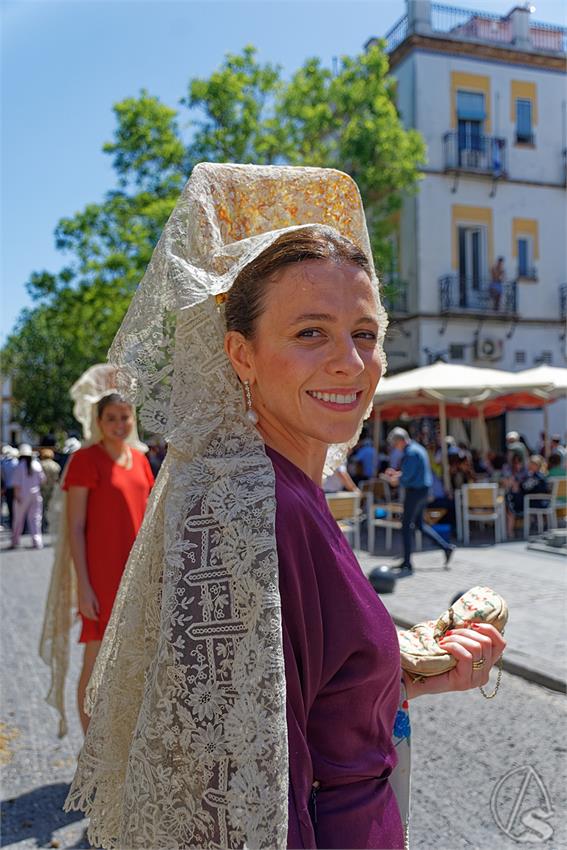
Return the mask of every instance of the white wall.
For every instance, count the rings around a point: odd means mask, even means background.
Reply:
[[[452,179],[443,175],[430,175],[423,181],[417,202],[417,236],[419,247],[419,306],[421,311],[435,312],[439,310],[438,278],[443,275],[454,273],[452,266],[452,206],[459,205],[492,208],[494,256],[504,256],[507,279],[515,279],[517,272],[517,263],[513,256],[512,222],[515,217],[538,220],[539,246],[539,259],[534,261],[538,274],[538,282],[522,282],[518,284],[519,314],[528,318],[557,319],[559,315],[559,286],[567,281],[567,252],[565,235],[567,231],[567,213],[565,191],[543,187],[525,186],[500,182],[494,197],[490,198],[491,180],[481,178],[461,177],[456,192],[451,193]]]
[[[415,63],[416,108],[415,127],[422,132],[428,145],[430,168],[441,171],[444,167],[442,138],[445,133],[452,130],[451,99],[451,75],[453,71],[491,77],[490,98],[490,113],[492,117],[491,135],[505,138],[507,143],[508,169],[511,178],[562,184],[564,178],[562,152],[564,146],[563,127],[563,105],[566,100],[566,75],[558,72],[522,66],[442,54],[414,51],[412,58]],[[515,146],[514,125],[511,119],[511,84],[512,80],[535,83],[537,95],[537,123],[534,127],[535,146],[533,150]],[[412,80],[406,69],[407,60],[400,67],[400,89],[405,88]],[[400,90],[400,103],[404,102],[408,95]],[[399,76],[396,68],[393,75]]]
[[[475,332],[479,330],[479,321],[471,319],[450,319],[447,323],[443,334],[438,333],[444,326],[444,321],[440,318],[420,319],[421,333],[420,365],[427,364],[427,357],[422,348],[426,347],[433,351],[448,352],[451,344],[465,345],[465,359],[461,361],[452,361],[513,371],[517,371],[538,365],[540,355],[545,351],[551,351],[553,366],[566,367],[565,343],[557,326],[551,328],[543,323],[539,324],[519,324],[514,328],[511,323],[486,319],[480,329],[480,335],[502,341],[502,358],[494,361],[480,361],[474,359],[474,350]],[[525,362],[520,364],[516,360],[516,352],[525,352],[526,356]],[[513,331],[509,340],[507,334]]]

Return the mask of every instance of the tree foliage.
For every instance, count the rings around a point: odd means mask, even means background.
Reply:
[[[180,132],[178,112],[144,90],[114,105],[116,128],[113,139],[102,148],[112,158],[117,184],[100,203],[89,204],[73,217],[60,219],[55,232],[56,246],[68,259],[57,275],[44,271],[32,273],[26,287],[37,306],[23,311],[2,352],[2,371],[11,376],[17,416],[22,424],[37,432],[73,426],[68,388],[93,363],[102,361],[148,262],[159,235],[194,164],[202,160],[328,166],[350,172],[362,190],[377,267],[389,267],[390,235],[404,194],[415,190],[426,151],[419,133],[403,129],[395,105],[395,82],[388,75],[388,61],[382,46],[374,46],[357,57],[344,57],[335,74],[312,57],[285,82],[278,66],[258,63],[255,48],[248,46],[239,54],[228,54],[220,68],[205,79],[192,79],[182,104],[190,116],[191,139],[185,143]]]

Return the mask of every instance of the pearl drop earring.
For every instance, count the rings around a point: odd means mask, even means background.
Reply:
[[[255,426],[258,422],[258,415],[253,408],[252,404],[252,400],[249,381],[245,380],[243,383],[244,387],[246,402],[246,416],[249,421]]]

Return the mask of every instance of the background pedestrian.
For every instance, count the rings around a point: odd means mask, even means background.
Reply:
[[[83,731],[87,730],[89,719],[84,710],[85,693],[130,551],[142,522],[148,496],[155,479],[145,455],[127,445],[126,440],[132,431],[134,416],[132,407],[117,394],[111,393],[100,400],[97,407],[97,418],[102,437],[100,441],[75,453],[66,474],[63,489],[68,493],[67,514],[70,547],[77,578],[79,610],[83,623],[79,642],[85,644],[84,660],[78,688],[78,703]]]
[[[147,497],[153,477],[145,456],[148,447],[139,440],[133,410],[116,392],[116,372],[109,364],[97,364],[86,371],[71,388],[74,418],[82,425],[84,450],[76,437],[66,441],[69,459],[51,499],[58,508],[50,513],[58,527],[55,542],[55,553],[40,643],[40,656],[51,669],[51,681],[47,700],[60,714],[59,735],[64,736],[67,730],[65,711],[65,685],[69,659],[69,635],[78,607],[83,627],[80,637],[86,646],[83,672],[80,678],[79,710],[82,724],[87,722],[83,709],[85,688],[109,617],[118,584],[143,515]],[[80,570],[82,591],[79,599],[77,574]],[[70,533],[69,518],[74,525],[73,542]],[[74,492],[70,499],[68,492],[71,486]]]
[[[14,510],[11,548],[17,548],[26,523],[32,539],[33,547],[37,549],[43,548],[42,530],[42,512],[43,502],[41,494],[41,486],[45,480],[45,476],[39,461],[33,457],[31,444],[20,444],[19,449],[19,461],[13,477],[14,497]]]
[[[18,450],[10,445],[6,445],[2,448],[1,471],[1,477],[2,499],[6,503],[8,515],[7,520],[8,528],[12,529],[13,523],[14,477],[18,464]]]
[[[404,508],[402,521],[403,563],[391,569],[402,577],[414,573],[411,558],[414,529],[418,528],[435,543],[445,553],[445,566],[447,568],[456,546],[446,542],[423,518],[423,511],[429,501],[429,492],[433,482],[427,451],[417,441],[412,440],[405,429],[397,427],[388,434],[388,442],[394,448],[402,451],[401,466],[400,470],[388,469],[386,474],[392,482],[400,485],[404,490]]]
[[[39,452],[39,461],[44,473],[45,479],[41,486],[41,491],[43,502],[42,525],[42,532],[45,533],[48,529],[48,520],[49,506],[54,489],[59,480],[61,469],[60,465],[55,461],[53,448],[48,447],[40,447]]]

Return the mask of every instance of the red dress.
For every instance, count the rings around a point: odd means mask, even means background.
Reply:
[[[116,464],[101,445],[96,444],[73,454],[69,462],[63,486],[64,491],[76,486],[89,488],[85,533],[87,566],[90,583],[100,604],[99,619],[95,621],[82,617],[83,625],[79,641],[83,643],[102,639],[129,554],[142,522],[147,501],[154,479],[148,460],[141,452],[132,449],[132,467],[128,469]]]

